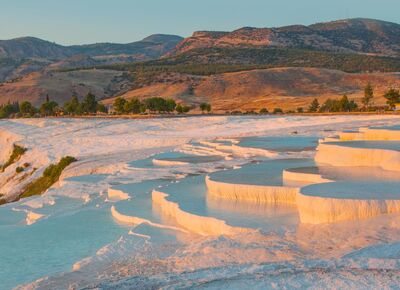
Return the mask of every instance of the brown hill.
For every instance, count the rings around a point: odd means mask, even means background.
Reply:
[[[32,37],[24,37],[7,40],[0,40],[0,82],[22,76],[29,72],[38,71],[46,67],[50,64],[54,64],[52,68],[79,68],[97,65],[111,64],[115,63],[143,61],[152,59],[156,59],[173,49],[182,39],[180,36],[157,34],[144,38],[143,40],[125,44],[111,43],[100,43],[84,45],[64,46],[40,39]]]
[[[386,104],[382,94],[390,87],[400,87],[400,73],[367,73],[352,74],[334,70],[311,68],[275,68],[213,75],[209,76],[194,76],[171,73],[161,75],[150,84],[127,92],[121,96],[129,99],[135,97],[145,98],[155,96],[172,97],[180,102],[192,104],[198,104],[205,101],[212,104],[214,110],[219,112],[238,110],[246,111],[264,108],[272,109],[278,107],[288,110],[293,110],[299,107],[307,107],[313,98],[317,98],[322,102],[328,98],[338,98],[345,94],[359,102],[365,86],[370,81],[375,88],[376,97],[374,101],[376,105]],[[114,99],[106,99],[104,103],[111,104]]]
[[[66,101],[70,99],[72,94],[74,93],[81,97],[90,92],[94,93],[98,99],[102,99],[112,97],[117,93],[128,89],[129,79],[128,75],[122,72],[107,70],[93,70],[82,70],[66,72],[35,72],[14,81],[0,84],[0,104],[17,101],[29,101],[36,105],[40,105],[45,99],[47,94],[53,100],[57,101],[61,106]]]
[[[395,23],[369,19],[359,19],[349,19],[311,25],[309,26],[298,25],[276,28],[259,28],[247,27],[241,28],[232,32],[214,32],[204,31],[196,32],[190,37],[185,39],[177,45],[176,49],[168,55],[177,55],[193,49],[217,47],[270,47],[293,48],[310,49],[337,52],[356,53],[366,53],[393,56],[400,56],[400,25]]]

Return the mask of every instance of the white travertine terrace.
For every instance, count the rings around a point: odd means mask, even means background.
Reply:
[[[373,148],[361,148],[346,146],[346,142],[343,142],[343,145],[338,142],[332,143],[320,143],[315,157],[315,162],[323,164],[328,164],[334,166],[354,166],[352,167],[360,166],[381,167],[382,169],[394,171],[400,171],[400,151],[396,150]]]
[[[108,198],[113,201],[125,200],[130,198],[129,194],[121,190],[120,190],[110,187],[108,190]]]
[[[134,216],[125,215],[119,212],[118,211],[115,207],[116,206],[112,206],[111,209],[111,214],[116,221],[126,224],[128,224],[136,226],[142,224],[147,224],[151,226],[166,229],[178,231],[187,232],[183,229],[171,226],[164,225],[152,222],[149,220],[142,218]]]
[[[205,179],[208,190],[210,194],[217,197],[235,200],[252,201],[252,202],[276,204],[280,203],[291,204],[296,204],[296,196],[300,188],[294,187],[275,186],[265,185],[237,184],[217,181],[212,180],[208,175]]]
[[[153,159],[152,160],[153,165],[160,166],[180,166],[187,165],[190,163],[186,162],[173,160]]]
[[[319,167],[289,168],[282,171],[283,186],[275,186],[229,183],[221,181],[216,181],[207,176],[205,181],[210,195],[220,198],[277,204],[281,203],[296,204],[298,209],[301,223],[317,224],[369,218],[379,215],[400,212],[400,199],[399,184],[391,185],[390,180],[397,180],[400,169],[400,155],[399,144],[383,141],[400,141],[400,130],[387,128],[362,128],[356,132],[346,132],[339,134],[339,138],[325,138],[318,146],[315,160]],[[378,180],[378,189],[371,185],[365,186],[369,179]],[[287,187],[293,180],[304,184],[297,187]],[[329,187],[329,194],[322,192],[325,187]],[[343,179],[348,180],[346,184],[339,181]],[[373,144],[369,141],[382,141]],[[351,180],[358,180],[352,184]],[[350,171],[357,170],[356,174]]]
[[[339,134],[339,139],[342,141],[365,140],[368,141],[400,141],[400,129],[387,128],[383,127],[384,128],[360,128],[358,132],[343,132]]]
[[[307,172],[301,171],[294,169],[285,169],[283,172],[283,179],[284,183],[288,183],[289,182],[294,181],[312,184],[315,183],[320,183],[331,182],[332,180],[325,178],[320,174],[315,172]]]
[[[233,235],[241,233],[249,232],[249,229],[239,227],[235,227],[228,225],[225,221],[217,219],[212,217],[202,216],[196,215],[182,210],[177,203],[167,200],[168,194],[164,193],[160,191],[153,190],[152,195],[152,199],[153,203],[159,206],[162,213],[167,216],[171,217],[175,219],[177,224],[190,231],[200,235]]]
[[[303,223],[317,224],[335,222],[347,220],[354,220],[368,218],[383,214],[387,214],[400,212],[400,182],[376,183],[365,181],[363,182],[334,182],[322,184],[316,184],[302,188],[297,198],[297,202],[300,218]]]
[[[227,145],[219,143],[206,141],[202,141],[199,143],[216,149],[220,151],[230,152],[233,154],[240,156],[256,156],[273,157],[278,155],[277,153],[266,149],[249,147],[243,147],[235,144]]]

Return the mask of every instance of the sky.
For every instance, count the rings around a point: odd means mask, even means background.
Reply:
[[[295,24],[309,24],[340,19],[360,17],[377,19],[400,23],[400,0],[0,0],[0,39],[8,39],[25,36],[33,36],[65,45],[104,42],[126,43],[139,40],[149,35],[157,33],[180,35],[184,37],[189,36],[195,31],[202,30],[221,30],[230,31],[244,26],[263,27],[272,27]]]

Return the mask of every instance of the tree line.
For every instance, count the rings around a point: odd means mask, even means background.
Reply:
[[[348,96],[343,94],[343,97],[339,99],[327,99],[321,106],[316,98],[312,101],[308,108],[308,112],[312,113],[319,112],[343,112],[366,111],[375,111],[382,108],[375,107],[373,102],[374,96],[374,88],[369,82],[364,89],[364,95],[362,99],[361,98],[362,107],[359,107],[357,103],[353,100],[349,100]],[[394,88],[390,88],[385,92],[384,97],[388,106],[388,109],[392,110],[395,109],[396,105],[400,103],[400,91]]]
[[[113,109],[116,114],[139,114],[148,112],[153,113],[157,113],[161,114],[166,113],[171,113],[175,112],[179,114],[187,113],[196,107],[190,106],[183,104],[177,104],[174,100],[169,98],[167,99],[160,97],[154,97],[148,98],[142,101],[137,98],[133,98],[129,100],[127,100],[121,97],[119,97],[114,100],[113,105]],[[211,113],[211,104],[207,103],[201,103],[199,107],[202,113]]]
[[[134,114],[157,113],[161,114],[166,113],[171,113],[175,112],[179,114],[183,114],[187,113],[195,107],[182,104],[178,104],[172,99],[166,99],[159,97],[154,97],[146,99],[142,101],[137,98],[127,100],[121,97],[116,98],[112,106],[112,113],[108,109],[104,104],[98,102],[94,94],[88,93],[81,102],[75,94],[61,107],[57,102],[50,100],[49,96],[46,96],[46,100],[37,108],[28,101],[8,103],[0,106],[0,118],[21,117],[41,117],[67,115],[75,115],[73,116],[87,115],[100,113],[101,114],[111,113],[116,114]],[[207,103],[203,103],[199,105],[202,112],[211,112],[211,105]]]
[[[99,113],[97,112],[106,113],[108,109],[102,104],[97,101],[95,95],[89,92],[83,99],[81,103],[76,95],[72,96],[71,100],[65,103],[62,107],[56,102],[50,99],[47,94],[45,101],[37,108],[28,101],[8,103],[0,106],[0,118],[19,117],[32,117],[36,116],[41,117],[61,115],[67,114],[72,115],[81,115]]]

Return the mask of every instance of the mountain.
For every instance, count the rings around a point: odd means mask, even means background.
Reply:
[[[221,48],[256,47],[297,48],[324,51],[348,53],[358,53],[375,54],[389,56],[400,56],[400,24],[370,19],[357,18],[353,19],[340,20],[331,22],[314,24],[309,26],[297,25],[274,28],[262,28],[244,27],[231,32],[223,32],[203,31],[195,32],[192,36],[181,41],[169,55],[178,55],[193,49],[223,47]]]
[[[341,71],[316,68],[287,68],[258,69],[245,71],[198,76],[175,73],[163,73],[157,78],[153,78],[152,82],[141,87],[137,87],[121,95],[128,99],[136,97],[145,98],[156,96],[171,97],[180,102],[198,105],[203,102],[211,102],[214,112],[235,111],[239,110],[244,112],[253,110],[257,111],[264,107],[270,111],[278,107],[287,110],[295,110],[299,107],[306,109],[315,97],[322,103],[328,98],[339,99],[344,93],[359,103],[364,93],[365,86],[369,83],[373,85],[375,93],[374,105],[384,105],[386,101],[383,97],[384,92],[392,86],[400,87],[400,73],[346,73]],[[105,104],[112,104],[114,99],[105,99]]]
[[[62,104],[74,93],[81,97],[90,91],[105,102],[110,103],[117,96],[146,98],[152,96],[170,97],[187,104],[198,104],[205,101],[210,102],[216,111],[258,110],[266,106],[270,111],[275,107],[291,110],[308,105],[313,98],[317,98],[322,102],[328,98],[338,98],[345,94],[359,102],[366,84],[370,82],[375,88],[375,104],[384,105],[383,93],[390,87],[400,88],[400,46],[400,24],[361,18],[313,24],[308,26],[298,25],[274,28],[259,28],[245,27],[231,32],[211,31],[199,31],[184,40],[178,36],[156,34],[137,42],[125,44],[102,43],[76,46],[63,46],[33,38],[23,38],[0,42],[0,82],[7,79],[0,87],[0,103],[28,99],[38,106],[47,96]]]
[[[125,44],[109,43],[100,43],[85,45],[62,46],[51,42],[32,37],[25,37],[8,40],[0,40],[0,58],[26,59],[27,58],[38,58],[58,60],[70,57],[79,54],[84,54],[90,56],[104,56],[125,54],[126,55],[143,55],[143,59],[157,58],[175,47],[177,43],[181,41],[181,37],[173,35],[152,35],[140,41]]]
[[[0,40],[0,81],[11,80],[23,76],[27,73],[41,70],[51,65],[51,68],[65,69],[126,62],[131,62],[144,61],[152,59],[156,59],[172,50],[183,38],[173,35],[168,35],[156,34],[145,38],[140,41],[125,44],[109,43],[102,43],[83,45],[64,46],[36,38],[32,37],[25,37],[8,40]]]

